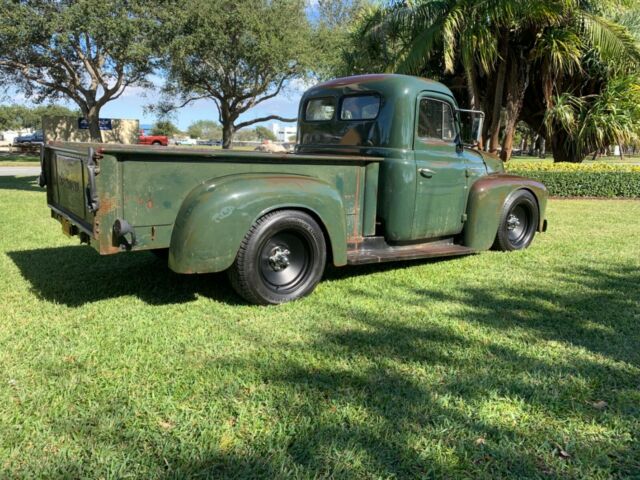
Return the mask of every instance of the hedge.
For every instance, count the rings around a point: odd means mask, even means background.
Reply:
[[[560,197],[592,197],[615,198],[640,198],[640,165],[619,165],[602,163],[580,164],[541,162],[513,162],[506,165],[509,173],[525,176],[538,180],[546,185],[551,196]]]

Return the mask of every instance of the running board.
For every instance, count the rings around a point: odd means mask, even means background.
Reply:
[[[349,250],[347,253],[347,263],[350,265],[356,265],[398,261],[444,257],[452,256],[465,255],[476,253],[473,249],[446,241],[433,242],[399,246],[392,246],[378,240],[374,242],[365,242],[356,249]]]

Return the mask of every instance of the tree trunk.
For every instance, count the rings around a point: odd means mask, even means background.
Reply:
[[[529,84],[530,66],[528,60],[521,53],[518,58],[514,56],[511,60],[511,66],[507,83],[507,98],[506,107],[507,115],[504,138],[500,157],[505,162],[510,160],[513,147],[513,141],[523,104],[525,93]]]
[[[227,149],[231,148],[231,145],[235,131],[234,123],[237,118],[237,115],[234,115],[229,106],[229,105],[224,102],[221,102],[220,109],[220,119],[222,126],[222,148]]]
[[[99,110],[94,106],[89,107],[87,114],[87,120],[89,124],[89,131],[90,137],[92,142],[102,143],[103,140],[99,122]]]
[[[227,149],[231,148],[231,143],[233,139],[234,129],[232,123],[225,122],[222,127],[222,148]]]
[[[569,138],[566,134],[560,131],[551,135],[551,145],[553,152],[554,163],[564,162],[579,163],[583,160],[578,154],[578,146],[575,141]]]
[[[501,38],[500,55],[499,64],[494,95],[494,102],[492,110],[491,126],[489,131],[490,135],[489,150],[492,153],[496,153],[498,149],[499,143],[501,123],[501,117],[508,60],[509,42],[509,33],[505,32]]]

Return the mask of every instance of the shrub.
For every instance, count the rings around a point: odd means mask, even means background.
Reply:
[[[580,164],[543,162],[515,162],[506,165],[509,172],[538,180],[546,185],[551,196],[562,197],[592,197],[615,198],[640,198],[640,166],[634,165],[619,165],[603,163]]]

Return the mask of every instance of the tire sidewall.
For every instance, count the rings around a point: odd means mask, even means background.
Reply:
[[[297,299],[307,295],[311,293],[323,275],[326,262],[326,244],[322,230],[315,220],[303,212],[289,211],[282,211],[271,215],[261,224],[248,241],[245,256],[245,270],[249,288],[254,296],[270,304],[278,304]],[[309,251],[309,265],[303,281],[292,290],[282,293],[276,292],[268,285],[261,272],[260,256],[262,248],[270,238],[282,231],[293,231],[303,238]]]

